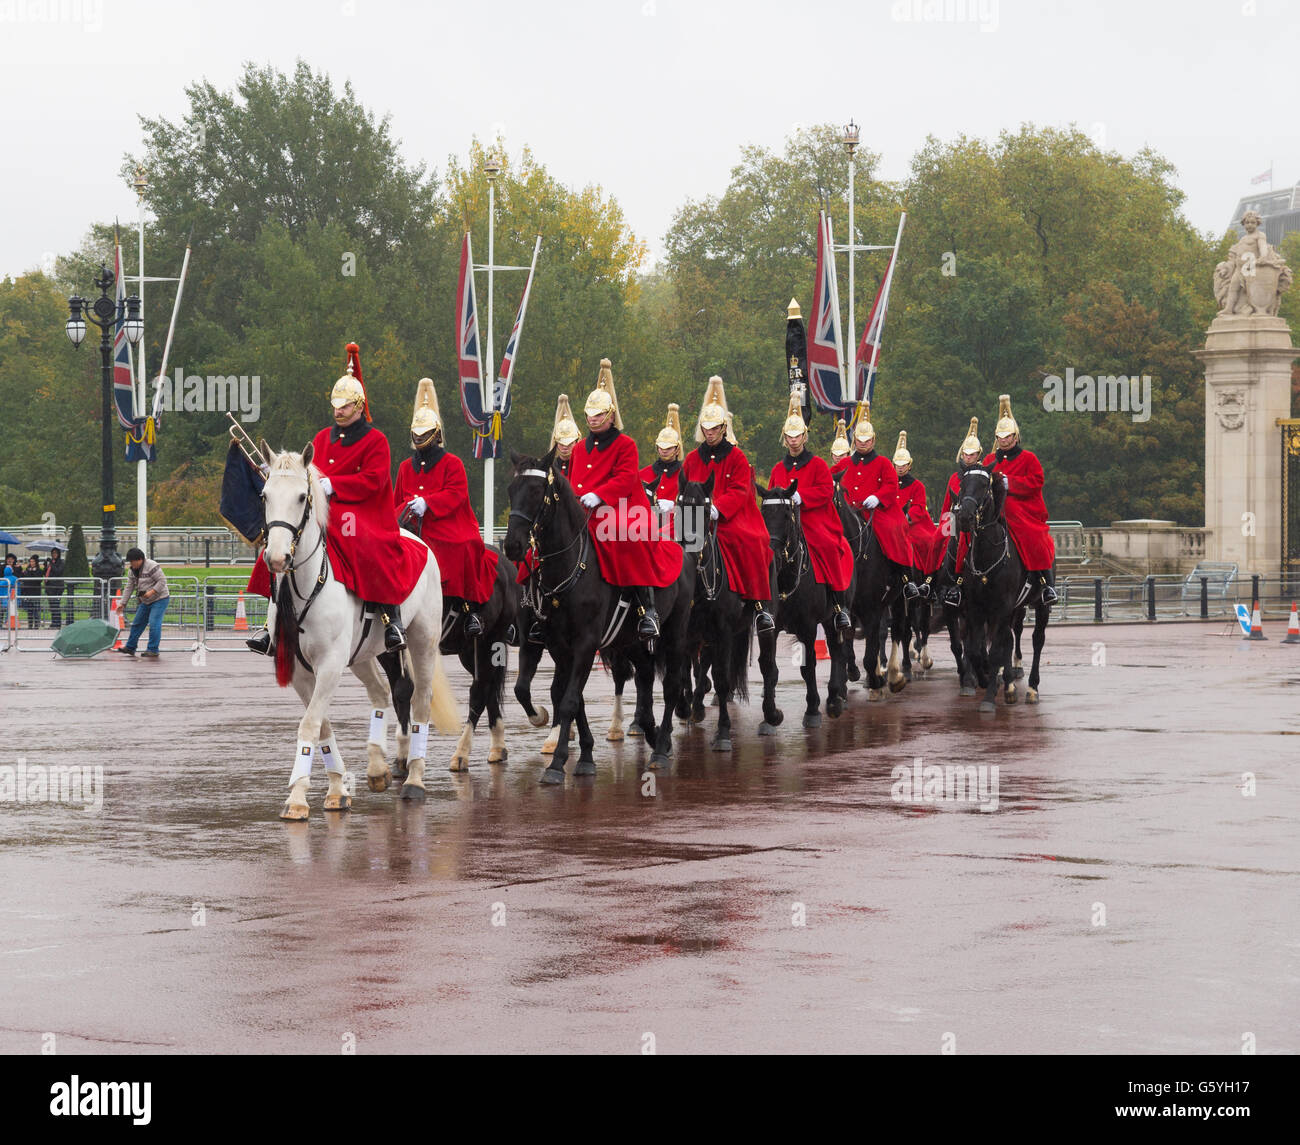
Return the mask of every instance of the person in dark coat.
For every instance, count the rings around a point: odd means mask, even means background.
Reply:
[[[42,586],[41,582],[42,576],[37,557],[33,555],[29,558],[26,566],[18,573],[19,581],[19,595],[23,601],[23,606],[27,616],[27,626],[34,629],[40,627],[40,598]]]
[[[49,598],[51,613],[51,626],[56,629],[62,627],[62,617],[61,598],[65,589],[64,577],[65,573],[65,565],[59,549],[54,547],[51,552],[51,557],[46,567],[44,585],[45,596]]]

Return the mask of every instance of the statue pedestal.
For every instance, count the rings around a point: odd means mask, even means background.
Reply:
[[[1277,419],[1291,416],[1291,363],[1297,356],[1286,321],[1276,316],[1218,316],[1209,327],[1205,349],[1193,352],[1205,365],[1206,478],[1205,483],[1207,541],[1205,559],[1238,563],[1240,571],[1276,575],[1281,565],[1281,446]]]

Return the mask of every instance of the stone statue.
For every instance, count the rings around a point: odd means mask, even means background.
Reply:
[[[1260,228],[1261,218],[1255,211],[1247,211],[1241,221],[1247,233],[1230,248],[1228,259],[1216,265],[1214,276],[1214,292],[1220,307],[1219,316],[1277,316],[1281,295],[1292,285],[1292,272],[1284,259],[1268,242]]]

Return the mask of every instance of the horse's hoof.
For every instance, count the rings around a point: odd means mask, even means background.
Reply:
[[[492,753],[489,753],[489,758],[488,762],[491,764],[506,764],[508,760],[508,749],[502,748],[498,757],[493,759]]]
[[[846,667],[847,675],[847,679],[851,682],[855,682],[859,681],[861,675],[860,670],[856,664],[851,663]]]
[[[564,783],[564,775],[563,770],[552,767],[548,767],[543,772],[539,780],[540,785],[559,785]]]
[[[807,729],[814,728],[822,727],[822,717],[820,712],[806,712],[803,718],[803,727]]]
[[[868,688],[868,702],[883,702],[885,698],[884,688]]]
[[[921,662],[921,667],[928,672],[933,666],[933,660],[928,654],[923,654]]]
[[[730,737],[715,736],[710,745],[712,750],[720,752],[730,751],[734,748]]]
[[[541,749],[541,754],[546,755],[553,755],[557,748],[558,744],[558,733],[547,740],[543,745]]]
[[[1024,675],[1023,667],[1014,666],[1011,673],[1013,679],[1021,679]]]
[[[282,810],[279,817],[283,820],[290,821],[303,821],[308,819],[309,815],[309,808],[307,804],[298,805],[287,801]]]
[[[449,763],[448,769],[452,772],[463,772],[469,770],[469,762],[467,757],[459,756],[453,756]]]
[[[400,799],[406,802],[415,803],[422,803],[426,801],[427,795],[426,789],[422,786],[408,783],[404,784],[400,794]]]
[[[387,790],[391,784],[392,780],[392,772],[387,768],[384,772],[378,775],[367,775],[367,785],[372,792],[381,793]]]
[[[977,691],[974,687],[968,686],[962,686],[959,690],[959,696],[964,697],[968,697],[976,695]]]
[[[634,724],[626,731],[629,738],[644,738],[644,733],[640,727]]]
[[[826,713],[832,720],[838,720],[844,713],[844,705],[837,700],[826,700]]]
[[[995,712],[995,704],[993,701],[985,700],[980,702],[979,709],[980,713],[991,713]]]
[[[889,681],[889,691],[896,694],[900,692],[906,687],[907,679],[902,678]]]
[[[656,769],[669,766],[671,762],[671,756],[667,753],[659,751],[654,751],[651,756],[649,767]]]
[[[325,811],[335,811],[339,812],[352,810],[352,801],[351,797],[345,794],[334,796],[327,794],[323,807]]]
[[[1013,705],[1017,703],[1018,697],[1017,690],[1013,684],[1005,686],[1004,697],[1004,702],[1008,705]]]
[[[1039,701],[1039,695],[1037,690],[1033,688],[1029,688],[1027,691],[1026,700],[1026,705],[1036,705]]]
[[[911,668],[903,668],[903,677],[904,681],[910,683],[913,678],[913,674]]]
[[[408,761],[408,757],[398,757],[394,762],[392,768],[392,775],[394,779],[399,779],[404,780],[409,776]]]
[[[620,742],[624,740],[624,732],[619,728],[611,727],[607,734],[607,741],[612,742]]]
[[[533,716],[529,716],[528,719],[531,726],[536,727],[548,726],[549,720],[549,714],[545,708],[539,708]]]
[[[776,733],[776,728],[765,720],[758,725],[757,734],[761,736],[774,736]]]
[[[697,724],[704,723],[706,716],[706,712],[703,705],[696,705],[691,712],[690,719],[692,723]]]
[[[580,761],[575,766],[573,774],[576,776],[592,776],[596,774],[596,766],[593,760]]]

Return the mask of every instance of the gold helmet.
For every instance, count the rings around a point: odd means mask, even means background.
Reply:
[[[557,445],[568,445],[574,443],[584,436],[578,426],[571,411],[569,398],[567,394],[561,394],[558,398],[555,417],[550,443],[552,450]]]
[[[838,459],[848,455],[851,448],[849,443],[845,421],[841,418],[837,422],[836,436],[831,446],[832,457]]]
[[[704,400],[697,423],[695,439],[698,443],[704,441],[703,430],[725,424],[726,428],[725,439],[732,444],[736,443],[733,425],[733,417],[727,405],[722,378],[716,374],[709,379]]]
[[[870,420],[870,400],[864,400],[860,405],[853,435],[855,442],[865,442],[873,440],[876,435],[874,428]]]
[[[604,357],[600,363],[600,370],[596,387],[589,395],[584,406],[584,413],[589,417],[595,416],[612,411],[614,425],[621,430],[623,426],[613,382],[611,361]]]
[[[896,467],[910,466],[912,463],[912,456],[907,448],[907,434],[905,430],[900,432],[895,452],[893,456],[893,462]]]
[[[787,437],[807,434],[808,428],[802,417],[802,404],[798,393],[793,390],[790,394],[787,417],[781,430],[781,443],[785,446]]]
[[[439,435],[442,428],[436,394],[432,380],[425,376],[418,383],[413,417],[410,428],[412,444],[418,448],[431,442]]]
[[[681,460],[682,454],[682,442],[679,417],[679,403],[668,403],[665,425],[656,438],[656,449],[675,449],[675,460]]]
[[[983,453],[978,436],[978,417],[971,417],[967,436],[959,448],[957,459],[959,465],[964,455],[972,453],[981,458]]]
[[[999,418],[995,427],[995,438],[1010,435],[1020,436],[1018,425],[1011,411],[1010,395],[1002,393],[999,397]]]
[[[353,403],[361,406],[366,420],[371,420],[367,397],[363,380],[359,355],[359,346],[355,343],[349,343],[346,348],[348,361],[345,374],[336,381],[331,393],[331,404],[336,410]]]

